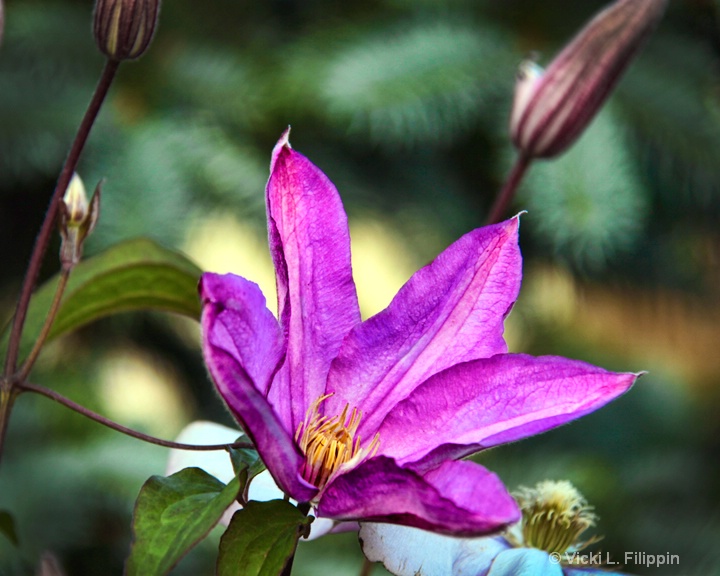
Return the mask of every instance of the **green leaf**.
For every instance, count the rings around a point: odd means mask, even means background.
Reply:
[[[11,543],[17,547],[19,545],[19,541],[15,527],[14,519],[10,513],[4,510],[0,510],[0,534],[3,534]]]
[[[136,503],[133,521],[134,539],[126,566],[126,575],[153,576],[167,574],[183,556],[213,528],[238,495],[239,483],[235,478],[227,486],[199,468],[187,468],[168,477],[154,476],[147,481],[141,490]]]
[[[265,470],[265,466],[256,450],[252,448],[230,448],[228,449],[235,474],[240,480],[241,488],[244,492],[246,487],[253,478]],[[236,440],[239,442],[249,440],[247,436],[242,435]]]
[[[120,312],[143,309],[164,310],[195,318],[199,317],[200,307],[197,291],[197,283],[202,271],[185,257],[178,253],[162,247],[148,239],[136,239],[118,245],[79,264],[71,274],[60,309],[49,335],[49,340],[98,319]],[[34,296],[29,309],[21,344],[20,357],[24,358],[29,352],[41,329],[54,295],[59,277],[54,277],[41,287]],[[8,339],[7,331],[2,340],[2,354],[4,355]]]
[[[275,576],[281,573],[288,561],[293,555],[299,538],[307,534],[313,518],[304,515],[300,510],[284,500],[274,500],[265,502],[249,501],[245,507],[235,513],[227,530],[221,539],[217,567],[217,576]]]

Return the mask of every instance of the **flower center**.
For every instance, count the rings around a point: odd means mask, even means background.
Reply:
[[[303,478],[320,489],[324,487],[333,474],[343,465],[353,460],[358,463],[365,458],[374,456],[379,446],[379,434],[376,434],[367,447],[361,448],[361,437],[355,437],[363,413],[356,408],[350,409],[347,403],[341,414],[334,417],[320,415],[319,410],[320,404],[333,394],[326,394],[318,398],[307,411],[305,419],[296,430],[295,439],[306,458],[302,471]]]
[[[552,553],[562,554],[571,548],[579,550],[598,539],[582,542],[578,541],[580,536],[587,528],[595,525],[597,517],[580,493],[567,481],[546,481],[540,483],[533,489],[521,488],[516,498],[522,511],[522,533],[525,546],[537,548]]]

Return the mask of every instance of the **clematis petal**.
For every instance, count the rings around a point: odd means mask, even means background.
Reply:
[[[282,417],[277,414],[264,394],[283,357],[284,349],[278,324],[265,305],[265,299],[257,285],[237,276],[204,274],[201,280],[200,288],[203,304],[202,325],[204,358],[218,390],[230,410],[242,425],[278,484],[284,491],[300,501],[309,501],[318,491],[302,479],[299,473],[304,459]]]
[[[502,537],[468,538],[461,538],[439,534],[405,526],[375,523],[361,523],[359,537],[364,554],[370,561],[383,563],[387,570],[397,576],[414,576],[419,573],[425,576],[485,576],[492,561],[499,553],[508,549],[509,545]]]
[[[278,314],[288,342],[286,373],[271,392],[271,398],[284,399],[293,412],[293,428],[302,421],[308,408],[324,391],[330,363],[337,353],[342,340],[353,326],[360,322],[359,307],[351,269],[350,245],[347,219],[337,190],[325,175],[306,158],[290,148],[287,130],[274,149],[267,191],[267,206],[270,249],[276,269],[278,296]]]
[[[317,509],[320,515],[342,520],[360,519],[372,522],[390,522],[455,535],[480,535],[500,530],[519,519],[520,513],[514,500],[508,493],[498,477],[479,465],[469,461],[445,462],[435,469],[422,475],[401,467],[391,458],[377,457],[366,461],[350,471],[339,475],[327,485],[321,496]]]
[[[503,322],[518,295],[521,277],[521,257],[518,245],[518,217],[503,223],[475,230],[459,239],[436,258],[434,262],[417,272],[402,288],[386,309],[355,328],[344,342],[328,378],[328,390],[336,393],[329,400],[328,412],[339,411],[346,402],[358,404],[365,414],[358,433],[366,437],[372,435],[392,407],[430,376],[454,364],[506,352],[507,348],[503,338]]]
[[[546,576],[562,576],[563,572],[561,566],[557,563],[553,563],[547,553],[541,550],[526,548],[518,548],[505,551],[500,553],[493,562],[487,576],[515,576],[519,575]]]
[[[613,373],[586,363],[555,356],[534,357],[521,354],[505,354],[457,365],[434,376],[420,386],[405,400],[399,403],[384,421],[379,431],[381,439],[380,453],[397,459],[400,464],[422,460],[425,466],[431,467],[448,458],[458,458],[495,445],[513,441],[551,429],[595,410],[628,390],[639,375],[628,373]],[[412,434],[407,433],[412,426]]]

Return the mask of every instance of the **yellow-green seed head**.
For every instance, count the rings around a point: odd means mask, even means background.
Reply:
[[[522,533],[525,546],[536,548],[552,553],[563,553],[572,548],[580,549],[587,544],[579,541],[581,534],[587,529],[595,525],[597,518],[585,499],[569,481],[544,481],[531,488],[521,487],[515,497],[522,511]]]

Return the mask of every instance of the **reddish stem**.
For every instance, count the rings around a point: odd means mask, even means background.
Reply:
[[[105,426],[137,439],[153,444],[169,448],[199,451],[209,451],[224,450],[230,447],[235,448],[253,448],[252,444],[248,442],[239,442],[228,444],[202,445],[194,445],[164,440],[136,431],[115,422],[80,405],[60,394],[48,388],[25,382],[16,385],[17,389],[21,391],[33,392],[44,396],[80,414]]]
[[[118,69],[119,61],[107,60],[94,94],[86,111],[59,177],[42,225],[37,237],[23,283],[16,310],[10,335],[5,363],[5,386],[11,386],[10,381],[16,370],[22,332],[30,300],[45,253],[51,237],[59,203],[67,188],[78,163],[81,153]]]
[[[526,155],[521,152],[518,156],[508,177],[500,193],[497,197],[491,209],[486,222],[487,225],[494,224],[501,221],[507,210],[527,169],[531,162],[532,158]]]

